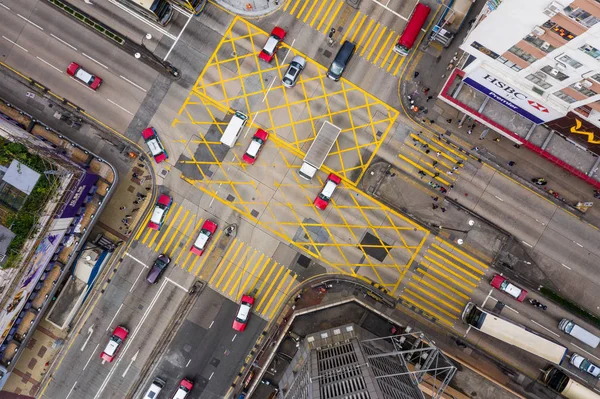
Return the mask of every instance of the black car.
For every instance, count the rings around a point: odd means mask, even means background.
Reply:
[[[329,68],[327,72],[327,77],[335,81],[339,81],[344,71],[352,57],[356,49],[356,45],[352,42],[345,40],[332,63]]]
[[[168,256],[164,254],[160,254],[154,263],[147,276],[147,282],[151,284],[156,283],[167,267],[171,261],[171,260]]]

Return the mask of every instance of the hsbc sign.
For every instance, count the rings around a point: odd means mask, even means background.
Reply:
[[[464,82],[469,85],[531,121],[537,124],[544,123],[562,117],[563,114],[540,103],[532,99],[526,94],[482,69],[479,68],[474,71],[464,78]]]

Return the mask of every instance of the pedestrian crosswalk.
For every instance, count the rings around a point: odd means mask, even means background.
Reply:
[[[202,256],[197,256],[190,251],[191,243],[199,233],[200,228],[205,220],[180,204],[173,203],[159,232],[146,227],[148,220],[144,221],[142,227],[133,239],[154,252],[167,254],[172,260],[173,265],[185,270],[192,275],[208,282],[210,287],[237,303],[243,293],[251,293],[256,299],[254,311],[266,319],[272,318],[286,296],[297,285],[296,276],[285,266],[280,264],[241,240],[224,236],[221,227],[214,235]]]
[[[488,266],[440,238],[436,237],[436,242],[431,245],[424,254],[423,259],[404,287],[400,299],[415,310],[434,320],[451,327],[459,319],[462,311],[471,298],[471,294],[478,285],[485,274]]]
[[[406,58],[400,56],[392,51],[394,46],[400,37],[400,30],[388,26],[398,22],[398,18],[391,14],[385,22],[383,17],[376,19],[357,10],[342,0],[325,1],[319,0],[291,0],[286,3],[283,10],[309,26],[326,35],[330,34],[332,28],[337,30],[333,37],[339,44],[348,39],[357,45],[356,54],[389,73],[395,76],[399,74],[400,69]]]

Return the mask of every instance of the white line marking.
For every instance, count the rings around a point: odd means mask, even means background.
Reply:
[[[232,342],[236,339],[237,335],[238,334],[235,334],[232,339],[231,342]]]
[[[34,23],[26,18],[20,14],[18,14],[16,15],[30,24],[43,31],[44,29],[40,26]]]
[[[117,316],[123,305],[124,304],[121,304],[118,309],[117,311],[111,320],[107,327],[105,331],[108,331],[110,328],[112,324]]]
[[[515,309],[507,305],[504,306],[509,309],[518,314],[520,313]]]
[[[177,43],[190,22],[193,16],[194,15],[190,13],[188,19],[176,38],[174,42],[169,50],[163,60],[167,60],[167,59]]]
[[[394,11],[385,5],[376,0],[371,0],[386,10],[390,12],[403,20],[407,22],[409,20],[400,14]],[[424,29],[421,30],[425,31]]]
[[[139,349],[134,355],[131,360],[129,364],[125,370],[122,375],[122,378],[124,378],[128,372],[133,363],[137,358],[139,351]]]
[[[539,323],[531,319],[530,320],[530,321],[542,328],[548,332],[556,336],[556,337],[560,337],[560,335],[545,327]]]
[[[153,28],[164,35],[174,40],[175,36],[156,24],[150,23],[147,19],[142,17],[128,8],[120,4],[114,0],[109,0],[109,2],[118,7],[140,21]]]
[[[13,41],[4,36],[1,37],[3,38],[14,45],[15,46],[28,53],[28,50],[23,47],[19,45]]]
[[[566,368],[565,367],[561,367],[561,370],[567,372],[572,375],[578,378],[582,381],[586,382],[587,381],[583,378],[572,372]]]
[[[583,349],[577,345],[572,343],[571,344],[583,352],[592,357],[600,361],[600,358],[599,358],[595,356],[589,352]]]
[[[585,247],[579,243],[575,241],[573,241],[575,244],[582,248]]]
[[[214,323],[214,319],[209,326],[209,330],[213,325]]]
[[[190,358],[187,363],[185,367],[187,368],[191,362],[191,358]]]
[[[147,90],[133,82],[125,77],[121,75],[119,75],[121,78],[144,92],[147,92]]]
[[[561,265],[569,270],[572,270],[570,267],[562,263],[561,264]]]
[[[60,73],[64,73],[63,72],[62,70],[58,68],[41,58],[36,56],[37,59],[46,64]]]
[[[94,324],[91,324],[93,325],[89,327],[88,332],[88,336],[86,340],[80,350],[80,351],[84,351],[84,350],[88,343],[92,335],[94,330],[93,331]]]
[[[57,40],[69,47],[76,51],[77,51],[77,48],[73,46],[67,42],[51,33],[50,36],[54,37]]]
[[[503,199],[497,196],[494,197],[497,198],[499,200],[503,202]]]
[[[104,68],[108,70],[109,68],[105,65],[96,60],[90,56],[84,53],[82,53],[82,55],[96,63]]]
[[[211,380],[214,374],[214,372],[212,372],[209,378],[209,380]]]
[[[146,268],[148,268],[149,267],[140,260],[131,255],[130,253],[126,252],[125,255],[137,262]]]
[[[215,198],[214,196],[209,204],[209,209],[211,207],[213,202],[214,202]]]
[[[95,91],[85,84],[72,76],[69,76],[70,78],[78,84],[81,85],[87,89],[95,93]]]
[[[88,365],[95,353],[99,345],[98,343],[95,348],[90,355],[90,358],[89,356],[88,360],[82,370],[83,372],[87,367]]]
[[[142,274],[145,270],[146,269],[142,268],[136,279],[132,285],[129,292],[133,292],[132,291],[134,288],[137,282]]]
[[[96,399],[101,396],[103,391],[106,387],[110,379],[114,373],[122,359],[124,359],[127,351],[131,344],[134,340],[141,327],[156,303],[156,302],[161,295],[167,282],[168,281],[164,280],[160,287],[158,291],[155,295],[150,304],[146,309],[141,319],[135,328],[131,336],[126,342],[121,354],[112,368],[96,393],[93,399]]]
[[[0,6],[8,10],[10,10],[10,8],[2,3],[0,3]]]
[[[135,115],[123,107],[116,103],[110,99],[108,99],[106,100],[110,102],[125,112],[133,116]]]
[[[494,290],[492,289],[491,289],[485,299],[481,306],[481,308],[484,308],[487,301],[491,296],[491,295]],[[494,298],[493,298],[491,299],[496,299]]]
[[[274,83],[277,78],[276,76],[272,81],[270,85],[269,86],[268,90],[266,91],[262,101],[263,102],[265,101]],[[248,130],[247,129],[245,136],[244,134],[244,138],[245,138],[248,132]]]
[[[76,380],[69,392],[65,399],[68,399],[71,394],[72,393],[74,389],[77,384],[77,382]],[[1,2],[0,4],[1,6]]]
[[[533,246],[528,243],[524,241],[522,241],[522,243],[532,248],[532,247]]]
[[[186,288],[172,280],[173,279],[167,278],[166,277],[166,281],[168,281],[181,289],[185,292],[189,292],[188,291]]]

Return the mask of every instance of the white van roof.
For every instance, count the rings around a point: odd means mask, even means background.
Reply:
[[[240,133],[241,128],[243,127],[247,120],[248,116],[238,111],[237,110],[232,117],[222,136],[220,140],[223,144],[233,147]]]

